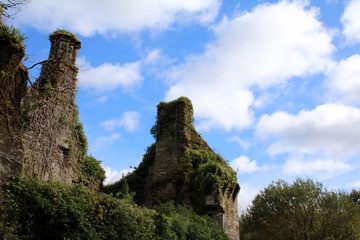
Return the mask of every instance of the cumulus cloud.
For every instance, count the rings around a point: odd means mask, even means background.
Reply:
[[[203,54],[190,57],[184,64],[170,71],[169,77],[172,81],[165,98],[170,100],[183,95],[192,99],[196,115],[199,120],[199,128],[208,129],[212,127],[222,127],[228,130],[235,128],[239,129],[249,127],[253,122],[252,106],[257,103],[253,93],[250,89],[255,86],[262,89],[284,83],[292,77],[301,77],[322,72],[328,69],[329,65],[332,63],[330,59],[334,49],[331,35],[317,19],[318,10],[314,8],[308,9],[303,1],[280,1],[279,3],[260,5],[251,11],[232,19],[225,19],[213,28],[215,39],[214,43],[209,44]]]
[[[343,34],[344,34],[346,38],[348,43],[356,43],[360,42],[360,20],[359,16],[360,10],[360,1],[358,0],[351,0],[347,5],[342,16],[341,21],[343,24]]]
[[[296,116],[285,112],[276,112],[270,115],[265,115],[261,117],[256,127],[256,133],[257,137],[264,138],[273,137],[274,141],[268,149],[269,153],[275,155],[282,153],[307,154],[316,154],[321,153],[328,157],[335,159],[345,159],[360,153],[360,143],[359,139],[360,133],[360,109],[340,104],[323,104],[312,110],[306,110],[300,111]]]
[[[308,176],[319,178],[326,178],[346,172],[352,170],[353,167],[351,165],[341,161],[337,161],[332,159],[310,159],[310,160],[292,158],[287,160],[283,167],[283,170],[285,174],[295,175],[304,174]]]
[[[340,104],[323,104],[311,110],[303,110],[295,115],[284,112],[276,112],[270,115],[265,115],[261,117],[256,127],[256,136],[270,142],[270,144],[267,150],[270,155],[277,156],[280,154],[287,154],[287,159],[282,167],[285,174],[305,175],[318,178],[329,178],[351,170],[360,164],[357,159],[360,155],[360,109],[355,107],[348,106]]]
[[[230,142],[234,142],[238,144],[239,144],[242,149],[247,150],[250,145],[250,142],[245,140],[244,140],[238,136],[234,136],[230,138],[229,141]]]
[[[167,27],[176,22],[191,21],[197,21],[203,23],[207,23],[211,21],[216,17],[220,4],[220,0],[203,0],[199,1],[187,0],[148,0],[144,1],[138,0],[107,0],[106,2],[98,0],[78,0],[74,1],[70,0],[55,1],[41,0],[32,0],[29,4],[25,5],[19,15],[17,20],[23,24],[32,26],[42,30],[51,31],[55,30],[59,28],[64,28],[76,33],[86,36],[97,34],[112,34],[116,33],[137,31],[145,29],[162,29]]]
[[[78,76],[79,82],[79,87],[91,89],[101,92],[114,90],[120,87],[124,89],[129,89],[139,85],[143,78],[140,71],[141,65],[140,61],[136,62],[121,64],[104,63],[99,66],[94,67],[90,65],[84,57],[80,57],[77,61],[77,65],[79,66],[79,72]]]
[[[111,168],[107,166],[103,166],[103,167],[105,171],[106,178],[104,182],[104,184],[110,184],[115,182],[119,180],[124,176],[125,176],[129,173],[130,173],[135,169],[126,169],[116,170]]]
[[[121,138],[121,135],[117,133],[113,133],[111,134],[106,136],[102,136],[95,139],[94,143],[92,148],[95,149],[101,148],[105,146],[107,146],[113,143]]]
[[[339,101],[343,101],[349,103],[359,104],[360,102],[360,55],[357,54],[341,61],[329,72],[327,77],[326,84],[330,91],[331,96],[333,100]]]
[[[120,127],[124,127],[127,131],[132,132],[137,130],[140,124],[139,119],[140,121],[140,114],[137,112],[129,111],[124,113],[118,118],[106,120],[100,123],[101,127],[108,131],[113,131]]]
[[[264,167],[260,167],[255,160],[250,160],[247,156],[243,155],[231,161],[230,166],[236,171],[240,174],[247,173],[251,174],[261,170],[265,169]]]
[[[260,189],[257,188],[248,183],[241,183],[241,189],[238,196],[238,201],[239,213],[245,212],[246,210],[251,204],[255,196],[259,193]]]

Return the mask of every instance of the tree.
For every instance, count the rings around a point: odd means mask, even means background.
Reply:
[[[350,194],[351,197],[354,203],[360,204],[360,191],[357,191],[353,189],[351,193]]]
[[[1,21],[2,16],[3,16],[7,18],[10,18],[18,12],[20,7],[23,5],[27,4],[30,0],[7,0],[5,1],[0,1],[0,23]]]
[[[329,192],[323,189],[322,184],[308,179],[296,179],[291,185],[281,179],[272,183],[257,195],[254,199],[251,206],[240,218],[241,231],[240,235],[243,240],[253,239],[276,239],[280,240],[285,239],[301,240],[318,239],[335,239],[339,240],[344,239],[348,240],[360,238],[358,224],[360,210],[360,206],[354,203],[349,195],[342,192]]]

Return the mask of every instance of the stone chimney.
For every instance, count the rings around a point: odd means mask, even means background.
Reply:
[[[39,79],[36,81],[23,102],[23,110],[26,117],[24,133],[25,159],[24,174],[38,177],[44,180],[56,180],[66,183],[70,183],[78,180],[79,162],[83,157],[86,151],[81,133],[82,129],[78,117],[78,111],[75,103],[75,99],[78,69],[75,64],[77,52],[81,46],[79,39],[74,35],[66,31],[58,30],[50,36],[51,47],[48,61],[44,62]]]
[[[73,34],[63,30],[58,30],[51,34],[50,37],[51,46],[48,60],[44,62],[38,83],[40,89],[52,87],[61,88],[67,87],[66,88],[75,90],[76,86],[76,77],[78,70],[76,66],[76,59],[78,50],[81,48],[81,43],[79,39]]]

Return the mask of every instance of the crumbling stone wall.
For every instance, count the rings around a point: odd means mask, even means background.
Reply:
[[[78,181],[79,175],[79,166],[78,162],[84,155],[86,151],[84,148],[81,137],[81,126],[78,119],[78,111],[75,102],[77,75],[78,69],[75,64],[76,56],[78,50],[81,46],[80,42],[77,37],[65,31],[57,31],[50,36],[51,48],[48,60],[44,62],[40,76],[30,89],[22,104],[22,108],[24,115],[24,132],[23,136],[24,150],[24,163],[23,172],[27,175],[38,177],[44,180],[57,180],[65,183],[69,183]]]
[[[22,98],[26,92],[27,69],[21,63],[22,59],[25,54],[24,47],[20,41],[13,36],[5,33],[9,33],[10,29],[0,23],[1,32],[0,37],[0,185],[10,177],[17,176],[21,173],[22,164],[23,148],[21,138],[21,115],[20,106]]]
[[[183,97],[168,103],[163,102],[158,105],[157,121],[151,132],[157,141],[148,150],[138,168],[124,179],[129,184],[130,190],[136,192],[135,199],[139,204],[152,205],[171,201],[175,203],[187,206],[200,214],[206,214],[212,217],[227,234],[230,239],[239,239],[239,228],[237,198],[240,188],[237,182],[235,173],[219,155],[214,152],[195,130],[193,123],[193,108],[190,99]],[[107,188],[111,191],[116,192],[117,187],[116,184]],[[118,182],[119,186],[124,183]]]

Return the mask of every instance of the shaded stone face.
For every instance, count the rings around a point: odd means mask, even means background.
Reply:
[[[22,65],[21,61],[24,55],[24,47],[14,39],[10,38],[7,36],[0,36],[0,117],[0,184],[7,180],[10,177],[16,176],[20,175],[22,167],[23,148],[21,138],[21,115],[20,106],[22,98],[26,92],[26,85],[27,73],[26,68]]]

